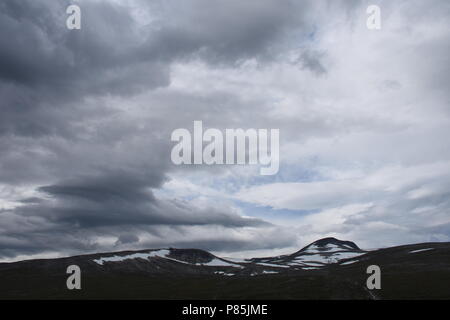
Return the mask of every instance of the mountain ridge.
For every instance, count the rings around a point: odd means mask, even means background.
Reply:
[[[450,298],[450,291],[447,285],[450,281],[450,243],[439,242],[404,245],[367,251],[360,249],[355,243],[332,238],[324,238],[316,241],[289,255],[239,260],[219,257],[205,250],[167,248],[99,253],[51,259],[39,259],[0,263],[0,298],[11,299],[41,299],[62,298],[105,299],[109,298],[164,299],[243,299],[256,298],[279,299],[370,299],[379,298],[383,299]],[[366,286],[367,268],[370,264],[379,266],[382,273],[383,290],[368,293]],[[66,289],[67,269],[68,265],[77,265],[82,270],[83,291],[70,291]]]
[[[169,250],[172,255],[178,255],[189,252],[205,259],[210,258],[218,258],[224,260],[236,260],[233,258],[221,258],[204,249],[190,248],[180,248],[165,247],[161,248],[154,248],[134,250],[129,250],[113,251],[92,253],[84,254],[80,254],[71,256],[52,258],[46,258],[26,259],[17,261],[9,262],[0,262],[0,265],[5,264],[11,264],[24,262],[29,261],[56,260],[61,260],[65,259],[87,257],[105,255],[118,254],[123,255],[145,253],[151,251],[165,250]],[[354,242],[341,240],[331,237],[326,237],[315,241],[305,246],[299,250],[293,253],[289,254],[281,255],[284,256],[292,256],[297,254],[303,252],[313,245],[317,244],[319,246],[323,247],[330,243],[335,244],[346,244],[352,246],[357,250],[363,252],[365,251],[360,249]],[[249,261],[253,259],[267,259],[264,257],[262,258],[254,258],[244,259]],[[182,261],[184,260],[180,259]]]

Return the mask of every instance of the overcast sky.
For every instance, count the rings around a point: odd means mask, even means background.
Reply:
[[[92,252],[165,247],[195,247],[230,256],[258,256],[290,252],[327,235],[356,242],[360,247],[369,248],[430,241],[450,241],[450,18],[450,1],[351,1],[209,0],[111,1],[1,0],[0,11],[0,261],[63,256]],[[280,171],[274,176],[260,176],[258,166],[175,166],[170,160],[172,130],[179,128],[193,129],[193,120],[201,120],[206,128],[280,129]],[[81,30],[66,29],[66,8],[71,2],[81,6]],[[366,7],[374,3],[381,7],[381,30],[368,30]]]

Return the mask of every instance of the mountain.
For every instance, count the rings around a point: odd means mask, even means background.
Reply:
[[[312,243],[298,251],[292,254],[275,257],[263,258],[255,258],[250,260],[253,262],[259,264],[268,264],[288,266],[295,269],[311,270],[320,268],[326,265],[339,262],[339,261],[359,256],[367,252],[362,250],[352,241],[344,241],[333,238],[323,238]]]
[[[394,247],[368,251],[360,249],[354,242],[324,237],[289,255],[239,260],[222,258],[203,250],[170,248],[95,254],[53,259],[30,260],[11,263],[0,263],[0,299],[106,299],[110,298],[161,299],[365,299],[450,299],[450,243],[426,243]],[[66,286],[68,265],[77,265],[81,268],[82,290],[68,290]],[[366,271],[369,265],[380,266],[382,288],[378,290],[367,290],[366,281],[369,276]]]

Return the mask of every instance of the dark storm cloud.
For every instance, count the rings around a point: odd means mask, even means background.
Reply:
[[[161,177],[150,173],[127,172],[125,171],[115,171],[111,172],[107,172],[100,176],[78,178],[77,180],[69,181],[58,185],[44,186],[39,188],[39,190],[55,197],[62,198],[74,198],[83,199],[94,202],[107,202],[105,201],[128,202],[139,201],[144,198],[154,200],[152,196],[145,192],[145,188],[158,187],[161,182]]]
[[[95,177],[81,180],[77,183],[41,187],[40,191],[45,192],[54,199],[46,206],[40,204],[39,217],[46,217],[53,222],[68,223],[83,228],[100,227],[112,225],[200,225],[217,224],[229,227],[242,227],[252,225],[265,225],[263,221],[256,219],[245,219],[233,213],[222,212],[216,209],[200,210],[194,212],[195,209],[184,203],[168,202],[155,199],[148,185],[129,174],[122,176],[107,176],[103,182],[101,177]],[[25,216],[36,215],[36,207],[25,207],[21,209]]]
[[[70,1],[2,1],[1,20],[1,44],[4,49],[0,54],[1,78],[5,80],[42,90],[47,89],[55,94],[64,95],[67,99],[80,94],[100,92],[116,93],[120,86],[124,92],[132,89],[136,82],[144,82],[147,88],[167,84],[167,69],[162,68],[155,62],[145,65],[144,59],[138,60],[134,52],[139,41],[136,31],[137,26],[126,8],[107,2],[83,2],[83,26],[81,30],[75,31],[68,30],[65,26],[65,9]],[[16,37],[7,37],[12,33]]]
[[[427,25],[424,29],[400,23],[398,29],[383,23],[383,30],[368,36],[364,21],[366,2],[346,1],[243,0],[77,1],[82,10],[82,30],[67,30],[65,10],[70,1],[42,0],[2,0],[0,5],[0,192],[0,259],[24,254],[57,253],[66,255],[87,252],[152,247],[196,247],[219,251],[281,248],[292,245],[301,233],[293,234],[259,219],[243,217],[248,209],[236,204],[227,189],[217,203],[215,196],[225,184],[259,184],[236,170],[216,185],[217,167],[175,170],[170,161],[170,131],[179,127],[191,128],[193,120],[203,119],[206,126],[223,129],[232,127],[281,128],[285,140],[293,143],[289,151],[296,150],[315,160],[304,165],[312,172],[324,163],[337,170],[345,161],[389,163],[389,155],[410,160],[425,154],[442,161],[443,145],[431,153],[414,137],[388,148],[394,134],[373,141],[350,142],[348,149],[334,142],[328,147],[327,138],[345,138],[344,132],[392,132],[385,115],[402,124],[406,113],[396,113],[392,105],[409,105],[426,97],[427,115],[433,115],[436,102],[447,101],[446,81],[448,58],[448,33]],[[448,21],[448,3],[433,6],[393,2],[383,7],[383,16],[389,21],[390,6],[406,10],[405,21]],[[421,202],[408,199],[408,205],[386,206],[389,212],[402,212],[390,219],[402,226],[413,220],[402,213],[427,204],[436,205],[436,220],[447,221],[443,213],[449,206],[437,198]],[[372,83],[387,83],[385,79],[398,84],[383,100],[374,99]],[[369,212],[361,218],[350,219],[343,227],[371,227],[375,213]],[[273,197],[272,205],[290,193],[289,188],[275,198],[270,192],[257,196],[258,201]],[[423,113],[408,112],[408,117],[421,119],[410,126],[430,123]],[[440,141],[447,131],[433,129],[429,141]],[[288,153],[291,162],[303,166],[305,157]],[[427,83],[427,91],[407,84],[412,80]],[[296,179],[296,169],[287,164],[288,181]],[[415,140],[414,150],[403,154],[398,146],[409,145]],[[164,185],[170,176],[175,177],[174,190]],[[448,225],[444,227],[428,231],[448,235]],[[199,172],[213,172],[205,185]],[[365,200],[362,193],[348,192],[357,200]],[[324,146],[314,145],[315,138],[324,138]],[[198,188],[198,194],[189,190],[183,196],[183,188]],[[435,38],[431,39],[426,30],[437,30]],[[335,231],[344,225],[339,223],[328,230]],[[327,218],[317,224],[335,223]],[[364,108],[351,107],[365,102]],[[375,228],[373,239],[380,236]],[[378,38],[374,48],[369,44]],[[399,202],[393,197],[385,201]]]
[[[65,10],[69,1],[18,1],[8,0],[1,3],[0,35],[0,79],[2,118],[0,122],[0,132],[11,132],[22,135],[50,134],[67,130],[65,126],[70,120],[67,114],[58,112],[63,107],[77,108],[73,105],[89,95],[98,94],[128,94],[169,84],[170,63],[177,59],[194,58],[200,56],[207,57],[208,61],[233,63],[246,58],[267,56],[272,49],[269,45],[293,21],[301,21],[301,17],[293,15],[291,2],[266,1],[247,3],[239,1],[214,2],[208,1],[196,1],[188,5],[170,4],[161,11],[162,18],[150,27],[139,27],[128,8],[107,2],[81,2],[83,22],[81,31],[70,31],[65,28]],[[83,119],[83,112],[75,110],[79,119]]]
[[[102,176],[86,177],[77,180],[55,185],[40,187],[39,191],[46,193],[51,199],[48,205],[41,204],[39,210],[39,217],[47,217],[51,222],[67,223],[84,228],[99,227],[111,225],[156,225],[160,224],[177,225],[197,225],[218,224],[229,227],[239,227],[251,225],[265,225],[263,221],[256,219],[245,219],[236,214],[223,212],[217,209],[201,210],[192,213],[193,209],[187,204],[157,200],[150,189],[159,186],[160,181],[156,181],[158,177],[130,172],[115,173],[107,173]],[[27,216],[37,215],[35,206],[22,207],[23,214]]]
[[[0,182],[9,188],[37,185],[34,196],[17,199],[21,206],[1,211],[0,257],[45,252],[74,252],[95,250],[101,247],[95,237],[115,235],[117,245],[138,242],[134,237],[124,236],[124,228],[157,234],[159,225],[175,227],[219,225],[225,228],[264,227],[269,225],[260,219],[246,218],[228,209],[199,208],[181,201],[156,199],[154,191],[164,183],[170,166],[168,155],[170,126],[165,125],[165,120],[176,119],[176,113],[164,111],[158,117],[156,105],[150,106],[148,114],[155,113],[144,122],[134,119],[125,111],[112,108],[104,102],[105,97],[131,97],[138,93],[169,86],[172,63],[198,58],[211,65],[234,65],[248,59],[276,59],[287,29],[294,24],[301,25],[306,13],[295,13],[296,1],[265,0],[256,2],[195,0],[187,4],[178,1],[138,2],[139,10],[150,14],[150,21],[140,21],[129,6],[107,1],[77,1],[82,10],[82,30],[67,30],[65,10],[71,1],[4,0],[0,4],[0,149]]]
[[[155,234],[169,242],[158,230],[159,226],[177,227],[188,226],[205,226],[216,225],[226,228],[257,227],[266,227],[271,225],[261,220],[252,218],[244,218],[234,212],[213,208],[197,208],[183,202],[156,199],[151,189],[161,183],[159,175],[155,177],[150,174],[139,174],[135,172],[118,171],[90,177],[80,177],[58,184],[40,187],[41,198],[24,199],[24,205],[13,210],[4,210],[0,213],[2,220],[0,243],[0,257],[12,257],[17,253],[26,254],[34,254],[42,252],[82,252],[100,250],[111,250],[112,247],[102,247],[95,239],[102,236],[111,236],[116,238],[115,245],[135,244],[143,247],[137,236],[131,238],[123,232],[132,230],[145,234]]]
[[[65,26],[67,1],[8,1],[0,3],[0,45],[2,49],[0,53],[0,90],[2,97],[0,104],[2,115],[0,122],[0,134],[10,133],[28,136],[47,134],[66,134],[73,120],[82,120],[88,116],[77,105],[87,96],[97,94],[129,94],[145,88],[153,88],[167,85],[169,81],[169,71],[167,66],[157,61],[139,60],[133,52],[139,40],[135,33],[136,26],[128,11],[121,7],[107,2],[85,2],[83,13],[83,29],[78,31],[68,30]],[[70,112],[62,112],[66,108],[71,108]]]
[[[311,5],[307,2],[265,0],[256,2],[195,0],[185,4],[171,1],[165,2],[142,3],[143,10],[155,10],[152,22],[138,22],[129,7],[106,1],[79,1],[82,11],[82,30],[68,30],[65,26],[65,10],[70,1],[21,1],[7,0],[0,3],[0,87],[2,116],[0,120],[0,133],[28,136],[47,135],[72,135],[74,121],[82,121],[91,116],[78,106],[88,97],[102,95],[128,95],[142,91],[167,86],[170,82],[170,66],[176,60],[199,59],[216,64],[234,64],[250,58],[265,59],[275,59],[284,43],[283,39],[289,27],[303,25],[307,10]]]
[[[148,26],[142,26],[137,23],[127,7],[105,1],[99,2],[81,1],[82,13],[82,28],[78,32],[65,29],[65,9],[70,1],[20,1],[8,0],[1,3],[0,29],[3,34],[0,38],[0,45],[4,48],[0,54],[0,77],[6,81],[43,90],[47,88],[47,94],[62,95],[67,98],[82,94],[97,93],[124,94],[140,89],[167,85],[169,81],[167,64],[175,60],[204,56],[215,62],[236,62],[243,59],[266,56],[272,50],[277,53],[274,43],[292,23],[301,24],[303,17],[293,10],[296,2],[267,0],[255,2],[198,0],[182,5],[170,1],[157,12],[161,17]]]
[[[310,6],[307,0],[301,4],[295,1],[275,1],[271,0],[253,1],[240,1],[236,0],[226,1],[212,0],[214,1],[197,0],[187,3],[181,3],[177,1],[167,1],[162,12],[162,17],[158,29],[143,48],[142,54],[166,60],[196,56],[212,63],[235,63],[250,58],[275,58],[279,52],[279,48],[288,28],[295,24],[297,27],[302,26],[307,11]],[[300,11],[298,7],[302,7],[306,11]]]

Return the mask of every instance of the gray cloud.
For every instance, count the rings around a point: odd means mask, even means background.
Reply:
[[[228,1],[214,1],[196,0],[182,5],[177,1],[167,1],[162,11],[157,30],[153,36],[149,38],[143,49],[143,54],[166,60],[170,59],[196,56],[213,63],[235,63],[250,58],[274,58],[279,53],[278,49],[288,28],[294,26],[301,27],[307,15],[298,10],[299,4],[294,1],[281,1],[265,0],[256,2]],[[312,5],[306,1],[300,5],[306,10]]]
[[[2,34],[0,44],[4,49],[0,54],[0,90],[3,98],[1,103],[2,115],[0,122],[0,133],[30,136],[59,134],[70,134],[69,129],[73,129],[73,120],[81,121],[89,117],[78,105],[88,96],[102,94],[130,94],[140,90],[165,86],[169,83],[169,71],[168,66],[158,61],[137,58],[137,47],[139,39],[135,32],[136,26],[126,7],[106,2],[83,2],[83,29],[78,32],[72,32],[65,28],[65,9],[70,2],[39,1],[2,1],[0,25]],[[70,111],[62,111],[70,107]]]
[[[310,188],[318,181],[342,181],[349,177],[368,177],[373,172],[395,165],[400,167],[391,184],[412,174],[403,174],[401,168],[433,164],[450,159],[444,138],[448,133],[448,27],[449,3],[437,1],[432,6],[415,1],[383,4],[383,29],[377,33],[367,33],[365,22],[365,2],[347,1],[221,1],[217,0],[167,1],[78,1],[82,9],[82,30],[72,31],[65,29],[65,10],[70,1],[3,0],[0,7],[0,258],[39,254],[69,254],[117,249],[175,246],[232,251],[289,247],[299,241],[310,229],[301,224],[296,234],[283,216],[273,220],[289,227],[276,227],[270,219],[248,218],[253,208],[235,201],[234,194],[242,187],[264,190],[274,183],[305,182],[305,189],[319,193],[302,201],[302,195],[294,195],[287,205],[281,202],[290,193],[283,189],[278,200],[271,195],[258,195],[249,202],[271,207],[301,207],[309,204],[320,213],[334,207],[373,201],[371,209],[345,218],[344,222],[329,226],[325,223],[313,236],[342,232],[370,244],[377,241],[377,232],[389,239],[392,225],[443,240],[447,235],[447,176],[438,169],[433,174],[433,183],[422,177],[416,177],[411,186],[392,195],[372,182],[387,178],[375,176],[368,183],[367,192],[358,193],[356,187],[338,189],[338,197],[323,197],[323,188]],[[282,158],[281,174],[271,180],[252,176],[241,167],[174,167],[170,161],[170,131],[180,127],[191,128],[192,120],[203,120],[206,126],[220,128],[281,128]],[[410,238],[398,229],[391,243],[398,243]],[[420,227],[428,219],[435,224]]]
[[[306,50],[308,51],[303,51],[297,61],[301,64],[302,68],[311,70],[313,72],[318,75],[323,75],[327,73],[326,69],[321,61],[321,56],[322,58],[323,54]]]
[[[119,236],[117,241],[116,244],[117,245],[134,243],[139,242],[139,237],[133,234],[123,234]]]
[[[0,239],[0,255],[8,257],[16,252],[32,254],[42,251],[77,250],[91,251],[103,247],[94,240],[98,236],[115,236],[117,245],[136,244],[140,238],[122,234],[124,228],[145,234],[158,234],[157,226],[181,227],[217,225],[225,228],[266,227],[271,225],[262,220],[253,218],[244,218],[232,211],[210,208],[199,209],[184,202],[155,199],[151,189],[161,185],[160,176],[136,172],[114,171],[95,176],[81,177],[55,185],[43,186],[37,189],[43,194],[42,198],[23,199],[24,205],[12,211],[4,210],[2,214],[2,235]],[[60,237],[67,237],[63,242],[56,241]],[[138,244],[142,247],[146,242]],[[167,238],[167,242],[173,241]]]

